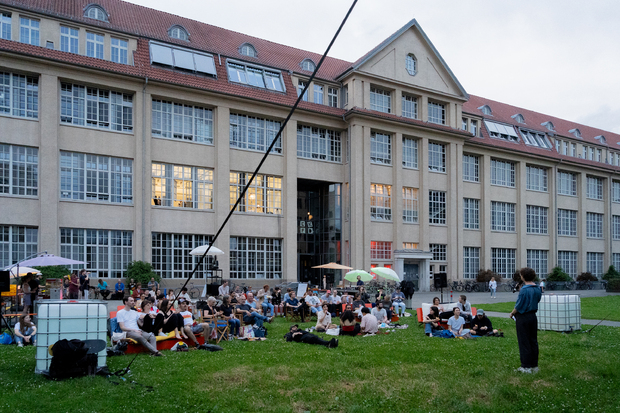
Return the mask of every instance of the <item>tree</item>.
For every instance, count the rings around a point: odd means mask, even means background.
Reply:
[[[562,282],[572,281],[572,278],[566,273],[565,273],[561,267],[557,266],[557,267],[553,268],[551,272],[547,276],[547,281]]]
[[[620,273],[615,269],[616,268],[612,265],[611,264],[608,270],[602,277],[603,280],[612,281],[610,280],[616,279],[620,279]]]
[[[48,279],[62,279],[66,275],[68,275],[72,272],[65,266],[39,266],[33,267],[39,270],[42,274],[42,284]]]
[[[148,283],[152,277],[159,282],[160,276],[155,273],[151,264],[147,262],[141,261],[133,261],[127,265],[126,277],[129,279],[134,279],[137,283],[144,284]]]

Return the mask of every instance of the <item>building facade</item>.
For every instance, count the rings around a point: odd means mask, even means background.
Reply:
[[[479,269],[490,269],[507,278],[519,267],[528,266],[543,274],[558,264],[573,277],[586,270],[599,277],[609,265],[620,262],[620,135],[468,94],[414,19],[356,62],[327,58],[233,216],[214,245],[226,252],[218,261],[225,277],[255,285],[299,280],[317,283],[323,273],[310,267],[334,261],[355,267],[392,266],[403,278],[415,280],[424,291],[433,272],[446,272],[451,279],[475,278]],[[101,278],[122,277],[127,263],[133,260],[151,261],[167,287],[190,274],[197,260],[188,254],[195,246],[210,243],[313,72],[321,56],[118,0],[13,1],[0,0],[0,268],[43,250],[82,261]],[[340,281],[340,273],[326,273],[330,281]]]

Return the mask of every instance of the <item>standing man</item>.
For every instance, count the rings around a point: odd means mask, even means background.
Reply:
[[[357,277],[357,284],[355,285],[359,286],[363,286],[364,284],[365,283],[361,280],[361,276],[359,274]]]
[[[539,350],[537,339],[537,318],[536,314],[542,293],[540,288],[534,282],[536,275],[534,270],[530,268],[522,268],[520,271],[520,276],[524,284],[520,291],[514,308],[510,314],[511,318],[515,319],[520,356],[521,366],[516,370],[525,373],[537,373],[539,370],[538,366]]]
[[[69,290],[69,299],[78,299],[79,285],[79,280],[77,272],[77,270],[75,270],[71,273],[70,277]]]
[[[125,307],[117,312],[117,320],[122,331],[127,333],[127,338],[134,339],[150,351],[153,356],[163,356],[157,349],[156,342],[156,338],[154,334],[141,330],[138,325],[138,320],[146,315],[144,314],[140,314],[131,308],[135,305],[133,297],[127,297],[122,299]]]

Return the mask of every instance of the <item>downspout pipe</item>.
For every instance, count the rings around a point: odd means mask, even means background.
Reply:
[[[146,143],[146,110],[147,106],[146,97],[146,89],[148,85],[148,78],[146,76],[142,92],[142,143],[141,147],[142,165],[142,190],[141,233],[142,241],[141,256],[141,260],[146,260],[146,243],[148,239],[146,228],[146,214],[149,209],[148,195],[146,189],[148,180],[147,171],[148,171],[146,158],[147,152]]]

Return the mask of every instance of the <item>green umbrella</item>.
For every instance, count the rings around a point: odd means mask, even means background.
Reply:
[[[360,276],[362,281],[367,282],[372,280],[373,276],[367,272],[363,270],[353,270],[345,274],[345,280],[349,281],[350,282],[355,282],[357,281],[357,277]]]
[[[393,270],[389,268],[383,267],[376,267],[371,269],[371,272],[387,280],[391,280],[396,282],[400,282],[401,281],[396,272]]]

